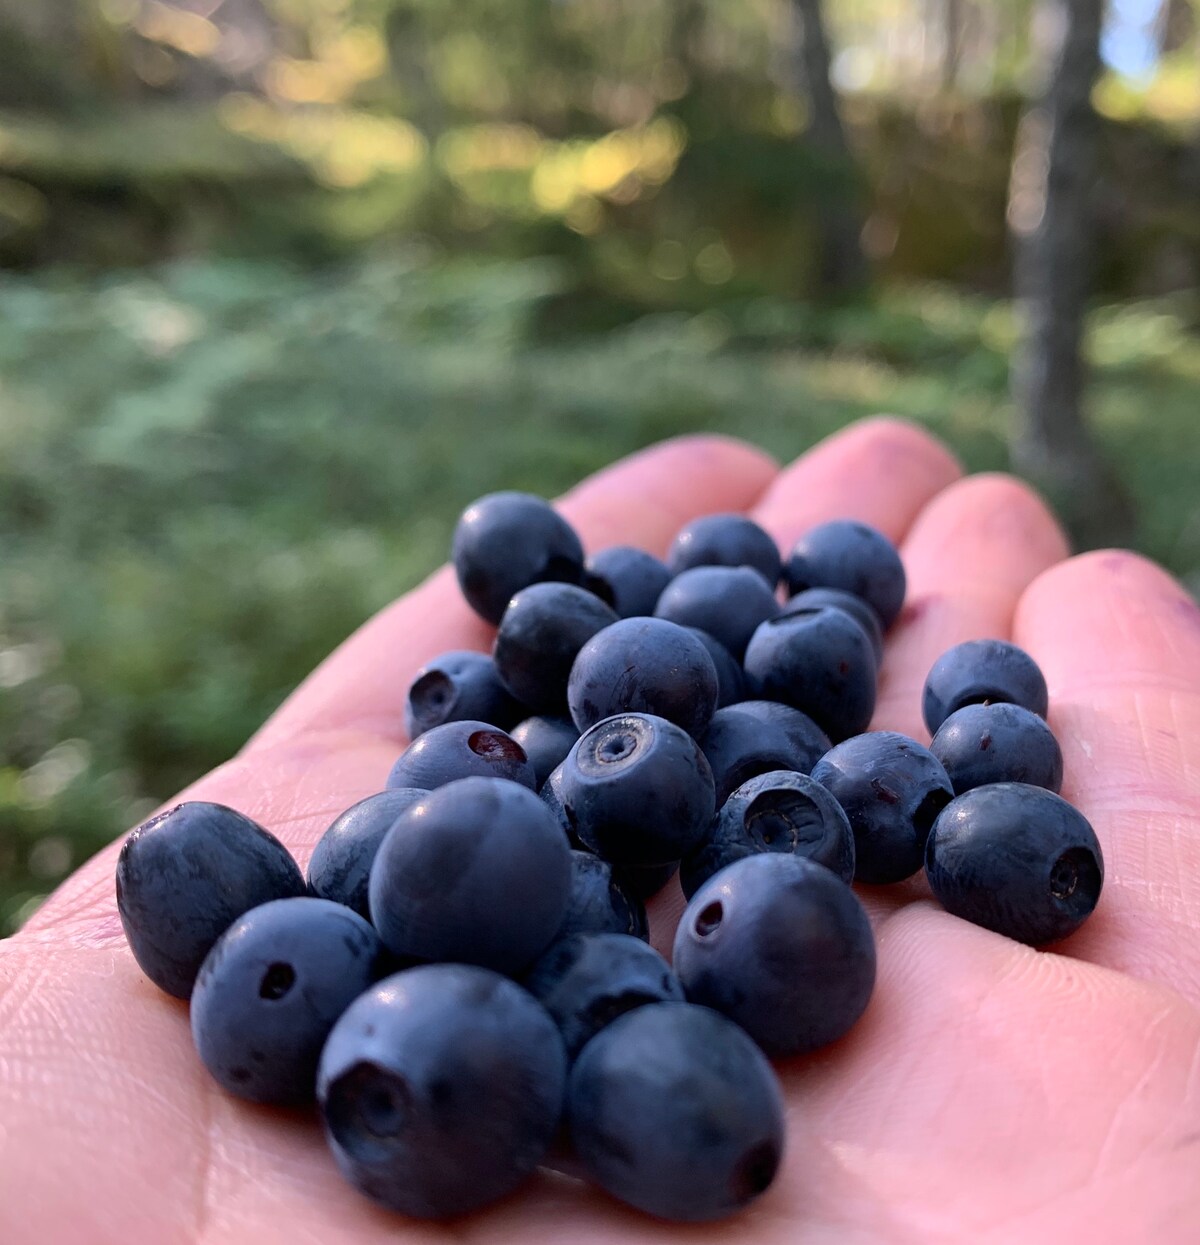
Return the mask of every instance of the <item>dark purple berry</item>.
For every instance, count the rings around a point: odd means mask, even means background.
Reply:
[[[588,1176],[617,1199],[661,1219],[688,1222],[710,1221],[735,1213],[764,1193],[776,1177],[784,1147],[784,1107],[781,1089],[767,1059],[739,1027],[712,1010],[683,1003],[659,1003],[639,1007],[611,1023],[583,1048],[568,1082],[567,1113],[573,1145]]]
[[[477,652],[457,650],[442,654],[424,665],[417,673],[408,693],[405,710],[405,727],[411,741],[428,730],[448,722],[466,720],[483,720],[506,730],[523,716],[523,709],[503,685],[491,656]]]
[[[209,952],[197,978],[189,1009],[194,1044],[209,1073],[230,1093],[253,1102],[278,1105],[301,1105],[313,1101],[318,1060],[328,1034],[345,1009],[374,981],[383,962],[383,949],[375,932],[363,918],[342,905],[316,898],[301,897],[272,901],[249,911],[232,924]]]
[[[768,851],[803,856],[827,867],[848,884],[854,879],[855,857],[853,833],[845,813],[829,791],[812,778],[797,772],[779,771],[757,775],[734,791],[717,813],[703,843],[682,863],[681,882],[685,896],[690,899],[701,885],[726,866],[742,858]]]
[[[523,749],[505,732],[483,721],[451,722],[426,732],[413,742],[393,765],[386,782],[387,789],[412,788],[431,790],[460,779],[474,776],[504,778],[534,789],[536,785],[535,773]]]
[[[522,971],[548,946],[566,914],[571,876],[569,847],[551,813],[531,790],[501,779],[476,777],[450,783],[431,792],[398,818],[380,846],[371,871],[368,897],[372,921],[388,949],[403,959],[473,963],[508,973]]]
[[[749,567],[757,571],[773,591],[780,577],[781,561],[779,550],[773,538],[755,522],[740,514],[714,514],[700,517],[687,524],[677,535],[668,554],[667,565],[673,576],[699,566]]]
[[[1043,674],[1032,658],[1016,645],[1001,640],[988,639],[964,642],[947,651],[937,660],[928,677],[923,692],[923,717],[932,735],[951,714],[968,705],[1002,702],[1016,704],[1044,718],[1048,709],[1048,692]]]
[[[683,572],[671,581],[659,599],[655,609],[656,616],[689,628],[699,628],[714,637],[739,661],[758,625],[779,614],[779,606],[773,591],[756,571],[746,567],[700,566]]]
[[[864,599],[877,613],[884,631],[891,626],[903,605],[906,589],[906,574],[896,548],[886,536],[867,524],[850,520],[837,520],[818,526],[800,539],[785,564],[784,575],[791,596],[815,587],[837,588]]]
[[[322,1053],[317,1082],[318,1103],[328,1141],[342,1174],[365,1195],[412,1218],[445,1219],[474,1211],[512,1192],[541,1163],[560,1124],[567,1062],[557,1028],[543,1007],[517,984],[483,968],[459,964],[437,964],[413,968],[385,979],[353,1003],[335,1026]]]
[[[643,550],[629,546],[615,546],[598,552],[585,563],[590,577],[588,583],[622,618],[651,615],[659,597],[672,575],[661,561]]]
[[[680,921],[672,959],[689,1001],[714,1008],[736,1022],[773,1058],[810,1052],[843,1036],[863,1014],[875,985],[876,951],[870,923],[855,893],[831,870],[802,857],[769,852],[744,858],[720,871],[695,893]]]
[[[369,920],[368,889],[370,869],[383,838],[399,816],[426,794],[422,789],[398,788],[367,797],[344,812],[330,825],[316,845],[308,866],[308,889],[312,895],[348,906]]]
[[[590,637],[618,620],[618,615],[595,595],[581,587],[562,583],[537,583],[515,594],[500,622],[493,654],[498,673],[511,694],[536,713],[563,714],[567,711],[567,681],[578,652]]]
[[[586,1043],[607,1025],[634,1008],[653,1003],[684,1000],[683,990],[664,958],[644,942],[623,933],[580,934],[553,943],[524,978],[522,983],[545,1006],[558,1025],[569,1060],[574,1060]]]
[[[657,716],[629,713],[606,719],[583,734],[562,766],[561,799],[572,827],[586,846],[617,865],[639,867],[676,862],[701,839],[715,811],[713,779],[708,763],[696,742],[683,729]]]
[[[716,669],[705,645],[685,628],[657,618],[632,618],[618,622],[593,636],[581,649],[570,674],[568,693],[571,716],[582,732],[607,717],[626,712],[652,714],[674,722],[694,737],[702,733],[715,711],[718,689]]]
[[[1059,941],[1077,930],[1096,907],[1103,884],[1103,861],[1100,846],[1092,827],[1080,812],[1056,794],[1041,788],[1015,782],[978,787],[954,799],[938,816],[926,846],[925,867],[932,891],[949,913],[1029,945],[1039,946]]]
[[[224,931],[245,912],[271,900],[304,895],[305,883],[298,866],[281,842],[251,819],[223,805],[194,801],[175,806],[131,831],[121,850],[116,871],[116,899],[123,928],[139,967],[159,988],[177,997],[188,999],[204,958]]]
[[[549,581],[580,583],[584,575],[584,552],[578,537],[569,524],[542,498],[519,492],[497,492],[481,498],[466,509],[457,524],[453,538],[452,559],[461,590],[471,608],[488,622],[498,625],[513,595],[532,584]]]
[[[851,593],[832,588],[810,588],[790,597],[781,608],[781,613],[787,615],[815,608],[829,607],[842,609],[860,624],[870,639],[877,665],[881,663],[884,649],[883,633],[877,613],[865,600]]]
[[[623,874],[615,869],[610,863],[587,851],[571,850],[571,879],[566,913],[556,935],[557,941],[575,934],[610,933],[627,934],[647,942],[649,935],[648,921],[643,903]]]
[[[526,719],[512,729],[511,736],[524,750],[530,763],[533,767],[538,791],[542,789],[549,776],[562,762],[579,736],[579,732],[570,719],[565,717],[535,716]]]
[[[927,837],[935,819],[954,795],[950,780],[939,761],[926,749],[904,735],[893,732],[876,732],[851,738],[834,747],[813,769],[812,776],[829,790],[846,812],[855,837],[855,879],[863,883],[884,884],[902,881],[921,867]]]
[[[783,705],[775,706],[787,714],[793,714],[807,726],[808,738],[797,741],[797,731],[789,732],[783,721],[771,720],[757,713],[745,711],[748,704],[767,704],[772,702],[742,702],[717,711],[699,742],[712,771],[717,805],[722,805],[737,788],[755,775],[782,770],[793,770],[807,774],[830,746],[828,738],[804,715]]]
[[[996,703],[988,705],[968,705],[950,715],[939,728],[929,748],[944,766],[956,793],[960,795],[976,787],[1005,782],[1018,782],[1041,787],[1057,793],[1061,788],[1063,776],[1063,756],[1057,741],[1043,718],[1015,704]]]
[[[756,698],[780,701],[806,713],[834,742],[865,731],[875,709],[877,670],[871,643],[863,629],[849,615],[838,609],[824,607],[781,616],[763,623],[755,632],[746,651],[744,666],[751,691]]]

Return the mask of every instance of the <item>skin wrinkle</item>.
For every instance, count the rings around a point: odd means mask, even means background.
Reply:
[[[1106,1175],[1111,1152],[1116,1147],[1123,1117],[1137,1104],[1137,1100],[1151,1083],[1166,1061],[1164,1052],[1161,1048],[1161,1030],[1169,1026],[1170,1014],[1164,1011],[1149,1020],[1137,1041],[1143,1052],[1152,1049],[1153,1054],[1140,1078],[1127,1095],[1117,1102],[1110,1122],[1104,1133],[1103,1139],[1092,1170],[1082,1187],[1086,1188],[1101,1183],[1101,1178]]]
[[[199,1134],[201,1141],[196,1163],[197,1175],[194,1220],[192,1235],[197,1245],[204,1245],[210,1221],[210,1193],[212,1182],[213,1154],[213,1130],[214,1122],[213,1097],[217,1091],[215,1086],[206,1086],[201,1095],[203,1106],[202,1117],[199,1122]]]
[[[185,1007],[157,996],[124,953],[83,951],[53,919],[53,907],[94,886],[104,900],[94,920],[112,919],[111,854],[54,899],[40,929],[0,947],[0,972],[24,980],[32,964],[57,964],[19,1008],[25,1037],[2,1018],[14,1005],[0,995],[0,1094],[7,1094],[0,1138],[0,1239],[19,1245],[175,1245],[291,1245],[308,1238],[324,1245],[469,1241],[490,1245],[514,1240],[596,1245],[673,1241],[775,1245],[963,1241],[1153,1240],[1162,1245],[1190,1239],[1143,1231],[1200,1214],[1194,1183],[1195,1154],[1177,1147],[1200,1113],[1200,1017],[1176,993],[1079,960],[1028,951],[943,914],[927,900],[877,918],[881,988],[862,1025],[835,1046],[784,1071],[789,1090],[789,1151],[777,1186],[746,1216],[713,1227],[673,1228],[624,1210],[599,1193],[543,1176],[506,1204],[449,1228],[416,1225],[374,1209],[340,1180],[314,1129],[294,1127],[287,1115],[248,1108],[212,1089],[205,1224],[193,1209],[201,1175],[201,1141],[173,1122],[206,1082],[187,1043]],[[381,781],[398,745],[369,735],[303,734],[289,728],[275,738],[295,745],[248,752],[191,791],[240,806],[286,839],[301,859],[332,816],[305,811],[306,799],[328,806],[330,774],[344,795]],[[945,451],[929,447],[925,468],[898,473],[895,460],[870,445],[872,436],[899,436],[916,456],[933,443],[905,425],[866,425],[829,442],[808,460],[825,462],[819,473],[792,468],[795,483],[796,524],[811,525],[815,498],[838,514],[848,492],[862,491],[895,522],[920,509],[949,481]],[[1089,715],[1085,678],[1076,699],[1097,769],[1114,774],[1130,766],[1127,718],[1114,703]],[[1051,1188],[1055,1152],[1095,1159],[1101,1121],[1112,1120],[1108,1186],[1081,1197]],[[55,1117],[8,1076],[16,1040],[48,1103],[69,1103],[74,1126],[106,1144],[68,1151]],[[400,685],[408,631],[404,627],[356,649],[363,679]],[[1153,879],[1150,859],[1136,861],[1138,887],[1115,886],[1127,936],[1141,946],[1164,934],[1152,910],[1135,902]],[[1037,595],[1077,648],[1075,562],[1039,577]],[[346,701],[316,683],[306,712],[317,723],[331,704],[346,708],[338,723],[384,720],[341,675]],[[681,899],[675,885],[651,906],[656,943]],[[1164,753],[1149,763],[1183,800],[1181,774]],[[931,647],[946,636],[933,608],[901,627],[936,622],[922,633]],[[1172,698],[1170,725],[1187,751],[1186,707]],[[977,530],[967,503],[956,518],[944,507],[945,529]],[[80,1204],[103,1206],[86,1237],[78,1237]],[[1122,831],[1129,845],[1147,842],[1144,815]],[[950,625],[980,626],[980,606],[970,603]],[[643,496],[674,487],[650,473],[637,483]],[[1162,1035],[1151,1053],[1139,1041],[1149,1017]],[[1142,1085],[1136,1107],[1114,1109],[1132,1085]],[[1149,954],[1141,976],[1163,975],[1162,961]],[[330,747],[345,753],[325,768],[320,754]],[[947,568],[946,599],[953,612],[953,577]],[[926,655],[909,640],[913,669]],[[898,888],[907,898],[922,893],[919,883]],[[1196,623],[1173,610],[1180,632]],[[392,690],[371,686],[381,707]],[[913,480],[928,490],[914,506]],[[142,1085],[128,1078],[136,1059]],[[1019,1222],[1011,1235],[991,1228]]]
[[[1111,1151],[1117,1147],[1122,1121],[1136,1109],[1138,1100],[1166,1062],[1166,1054],[1158,1048],[1138,1081],[1115,1106],[1107,1126],[1103,1131],[1102,1140],[1094,1161],[1087,1175],[1073,1186],[1056,1191],[1050,1198],[1027,1209],[1019,1218],[1024,1219],[1060,1202],[1091,1194],[1095,1190],[1105,1188],[1109,1183],[1108,1161]],[[1149,1020],[1145,1032],[1131,1037],[1131,1044],[1135,1043],[1140,1052],[1154,1045],[1156,1032],[1170,1027],[1171,1017],[1170,1011],[1165,1009]]]

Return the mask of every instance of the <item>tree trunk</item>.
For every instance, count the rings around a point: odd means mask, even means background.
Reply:
[[[706,16],[702,0],[677,0],[670,8],[666,40],[667,56],[688,71],[694,66],[696,46],[703,32]]]
[[[860,244],[862,222],[858,199],[858,173],[842,122],[831,78],[831,53],[821,14],[821,0],[792,0],[797,75],[809,102],[809,122],[805,139],[828,165],[828,184],[817,208],[820,255],[818,279],[821,290],[828,294],[847,294],[865,285],[868,273]]]
[[[956,85],[959,67],[963,20],[962,0],[942,0],[941,86],[943,91],[951,91]]]
[[[1104,0],[1045,0],[1035,18],[1035,33],[1043,36],[1048,79],[1042,98],[1022,117],[1014,158],[1008,210],[1016,250],[1015,287],[1025,336],[1014,357],[1012,379],[1015,410],[1010,441],[1013,465],[1045,486],[1083,542],[1095,543],[1125,535],[1130,511],[1118,483],[1096,450],[1084,416],[1085,368],[1081,350],[1090,277],[1093,232],[1090,205],[1097,173],[1098,120],[1089,98],[1100,68],[1099,46]]]
[[[1181,50],[1195,37],[1197,26],[1197,11],[1188,0],[1161,0],[1154,24],[1155,39],[1159,58]]]

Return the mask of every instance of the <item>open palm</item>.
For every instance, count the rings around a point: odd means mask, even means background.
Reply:
[[[112,894],[116,845],[82,868],[0,952],[0,1240],[7,1245],[239,1245],[447,1240],[614,1245],[658,1239],[775,1242],[1193,1242],[1200,1238],[1200,611],[1165,573],[1129,553],[1098,553],[1070,560],[1056,523],[1028,489],[1002,476],[963,478],[949,453],[919,430],[893,420],[868,420],[833,438],[781,472],[755,449],[716,437],[673,441],[618,464],[583,484],[562,502],[589,549],[630,542],[661,552],[681,524],[704,511],[748,510],[787,547],[803,529],[830,517],[861,517],[900,542],[910,581],[909,602],[887,645],[876,725],[922,737],[919,689],[936,656],[972,636],[1010,637],[1033,653],[1046,673],[1067,768],[1064,793],[1092,819],[1106,854],[1107,886],[1092,921],[1053,954],[1033,951],[940,912],[920,883],[861,891],[877,926],[878,988],[863,1021],[839,1044],[780,1068],[788,1096],[788,1152],[776,1186],[747,1213],[723,1225],[680,1229],[637,1216],[575,1181],[546,1172],[502,1205],[449,1227],[414,1224],[376,1209],[341,1181],[312,1120],[231,1100],[209,1079],[190,1046],[186,1006],[161,994],[140,974],[125,944]],[[403,694],[421,661],[449,648],[486,647],[490,638],[444,570],[373,620],[322,665],[238,757],[194,785],[185,795],[234,805],[276,832],[303,862],[335,814],[380,787],[403,742]],[[682,901],[674,886],[650,905],[655,945],[667,950]]]

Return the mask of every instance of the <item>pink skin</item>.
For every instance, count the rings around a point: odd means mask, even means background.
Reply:
[[[506,1203],[453,1226],[415,1225],[374,1208],[339,1179],[317,1129],[306,1119],[236,1103],[209,1081],[191,1049],[185,1006],[158,993],[139,973],[122,938],[112,895],[116,844],[77,872],[18,936],[0,945],[0,1241],[14,1245],[278,1245],[468,1240],[554,1245],[688,1240],[766,1245],[960,1242],[1195,1242],[1200,1215],[1200,611],[1165,573],[1132,554],[1109,552],[1068,559],[1062,534],[1040,500],[1021,484],[998,475],[965,479],[947,451],[913,426],[880,418],[844,431],[781,472],[757,450],[720,438],[683,439],[649,450],[586,481],[561,503],[590,548],[634,542],[661,554],[682,523],[706,511],[747,510],[785,547],[814,522],[845,515],[868,520],[900,542],[911,582],[909,603],[889,642],[876,725],[923,738],[918,693],[929,665],[951,643],[983,635],[1015,639],[1043,665],[1066,762],[1066,794],[1092,820],[1106,852],[1107,886],[1092,922],[1053,953],[1032,951],[940,912],[920,882],[864,892],[879,938],[879,988],[860,1026],[834,1047],[781,1068],[789,1099],[789,1149],[777,1185],[741,1219],[701,1229],[658,1225],[561,1176],[540,1175]],[[334,814],[379,787],[402,743],[400,703],[413,672],[439,650],[487,646],[490,632],[467,612],[445,570],[367,624],[320,667],[241,754],[185,793],[237,806],[284,838],[302,863]],[[668,948],[682,901],[670,894],[651,905],[656,945]]]

